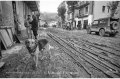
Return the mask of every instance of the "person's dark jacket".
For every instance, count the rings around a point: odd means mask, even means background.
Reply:
[[[32,22],[29,23],[32,25],[31,28],[33,30],[38,30],[38,23],[37,19],[34,18]]]

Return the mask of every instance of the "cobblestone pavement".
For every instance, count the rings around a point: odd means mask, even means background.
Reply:
[[[41,30],[39,32],[39,37],[38,39],[46,38],[49,41],[43,53],[43,57],[39,56],[39,61],[38,66],[35,70],[35,64],[33,61],[23,43],[20,47],[14,47],[15,52],[14,53],[7,51],[3,51],[6,52],[2,61],[6,62],[4,67],[0,69],[0,77],[9,78],[60,78],[58,77],[67,78],[91,78],[89,77],[96,78],[101,78],[116,77],[120,77],[120,52],[120,44],[119,35],[115,37],[102,37],[93,34],[91,35],[86,34],[85,30],[81,31],[79,30],[78,32],[77,30],[73,31],[68,31],[60,29],[50,28],[49,29]],[[19,49],[19,51],[15,51]]]

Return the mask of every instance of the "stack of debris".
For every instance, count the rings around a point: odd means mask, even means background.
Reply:
[[[13,27],[7,26],[2,27],[1,25],[0,30],[0,69],[4,64],[5,63],[1,61],[2,55],[1,50],[4,49],[6,50],[7,49],[14,45],[16,43],[20,43],[20,42],[16,35],[13,33],[12,28]]]

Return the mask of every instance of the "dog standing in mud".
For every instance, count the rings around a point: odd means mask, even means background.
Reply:
[[[39,53],[43,53],[43,49],[44,51],[46,44],[49,42],[45,39],[36,40],[34,39],[27,39],[25,42],[26,48],[28,49],[29,53],[33,59],[35,63],[35,64],[37,68],[38,62],[38,57]]]

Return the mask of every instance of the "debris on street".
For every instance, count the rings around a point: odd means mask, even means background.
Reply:
[[[97,44],[99,43],[91,42],[93,40],[86,39],[81,38],[79,34],[79,36],[75,36],[77,32],[69,32],[70,33],[72,33],[70,37],[70,34],[68,37],[68,32],[69,31],[64,31],[57,29],[49,29],[38,32],[42,35],[39,36],[39,39],[45,38],[50,41],[49,42],[46,47],[44,51],[42,57],[40,54],[39,57],[38,66],[36,70],[35,65],[35,64],[33,60],[30,56],[27,49],[26,49],[25,45],[19,46],[14,47],[11,51],[5,51],[6,53],[8,52],[8,55],[3,60],[1,60],[5,62],[5,66],[1,69],[0,73],[0,77],[9,78],[59,78],[57,77],[64,78],[92,78],[109,78],[113,77],[117,78],[120,77],[120,73],[119,75],[120,69],[120,62],[119,57],[120,59],[120,53],[119,55],[120,50],[116,48],[113,47],[113,48],[105,43],[102,45]],[[84,35],[84,33],[81,33],[81,35]],[[87,38],[90,36],[88,35],[86,38]],[[99,39],[98,42],[100,41]],[[15,52],[10,52],[13,51]]]

